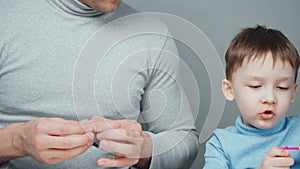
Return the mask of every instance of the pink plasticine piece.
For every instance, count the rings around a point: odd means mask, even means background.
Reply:
[[[289,150],[300,150],[300,147],[292,147],[286,146],[284,147],[279,147],[280,149]]]

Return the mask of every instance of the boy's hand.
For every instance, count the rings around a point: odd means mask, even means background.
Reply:
[[[269,150],[264,157],[264,158],[260,167],[258,168],[261,169],[288,169],[294,164],[294,160],[290,155],[289,151],[287,150],[282,149],[278,148],[273,148]]]

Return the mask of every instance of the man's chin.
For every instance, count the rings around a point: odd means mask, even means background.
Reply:
[[[110,13],[113,12],[118,9],[119,5],[120,5],[121,1],[117,1],[115,2],[111,2],[104,7],[102,6],[98,6],[96,10],[106,13]]]

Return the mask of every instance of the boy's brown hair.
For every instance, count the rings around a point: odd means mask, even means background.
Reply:
[[[268,29],[264,26],[259,25],[253,28],[247,28],[243,30],[238,34],[235,37],[232,41],[227,51],[225,56],[226,66],[226,78],[231,81],[232,75],[237,68],[241,67],[245,58],[248,60],[246,61],[254,60],[262,56],[265,57],[268,52],[271,52],[273,60],[273,64],[275,65],[276,60],[279,59],[285,63],[287,61],[292,67],[295,71],[295,81],[296,81],[299,64],[299,55],[295,47],[288,39],[284,34],[277,30],[273,29]]]

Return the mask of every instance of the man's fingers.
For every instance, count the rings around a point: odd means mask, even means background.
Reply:
[[[79,134],[83,134],[86,132],[79,122],[74,121],[70,120],[66,120],[58,118],[50,118],[46,119],[40,120],[36,127],[37,130],[41,130],[46,131],[47,134],[52,135],[66,135]]]
[[[138,141],[142,139],[141,136],[142,135],[141,132],[137,131],[133,131],[127,130],[120,128],[121,129],[117,129],[107,130],[102,132],[98,134],[97,135],[97,139],[100,140],[112,140],[122,142],[130,142],[132,143]]]
[[[142,131],[142,127],[141,126],[138,122],[131,120],[123,119],[125,120],[112,120],[106,119],[100,116],[94,116],[91,121],[91,125],[92,131],[98,133],[103,132],[103,131],[112,129],[121,128],[128,130],[137,131]]]
[[[87,132],[92,132],[91,123],[91,121],[86,119],[84,120],[82,120],[79,122],[83,129]]]
[[[137,122],[132,120],[125,119],[123,120],[114,120],[114,122],[119,124],[120,126],[120,128],[122,128],[130,130],[138,131],[142,131],[142,127],[141,127],[140,123]]]
[[[88,145],[83,145],[78,147],[66,150],[53,149],[49,149],[49,150],[44,152],[41,154],[40,155],[44,162],[49,163],[55,163],[57,162],[69,160],[81,154],[86,151],[89,147]]]
[[[70,149],[81,146],[86,145],[92,145],[94,140],[94,134],[90,132],[82,135],[77,135],[59,136],[50,136],[46,138],[45,142],[47,147],[46,148],[65,149]]]
[[[99,166],[108,167],[121,167],[132,166],[136,164],[137,164],[139,159],[137,158],[130,158],[120,157],[122,158],[111,159],[107,158],[103,158],[99,159],[97,163],[98,163]]]
[[[100,142],[100,147],[106,150],[114,153],[115,154],[122,155],[128,157],[135,158],[139,158],[140,156],[140,149],[141,147],[137,145],[128,143],[124,143],[112,141],[104,140]]]
[[[90,119],[93,121],[105,121],[107,119],[101,116],[94,116]]]
[[[93,132],[98,133],[104,132],[104,131],[113,129],[118,128],[121,126],[113,121],[102,121],[100,122],[92,122],[91,127]]]

